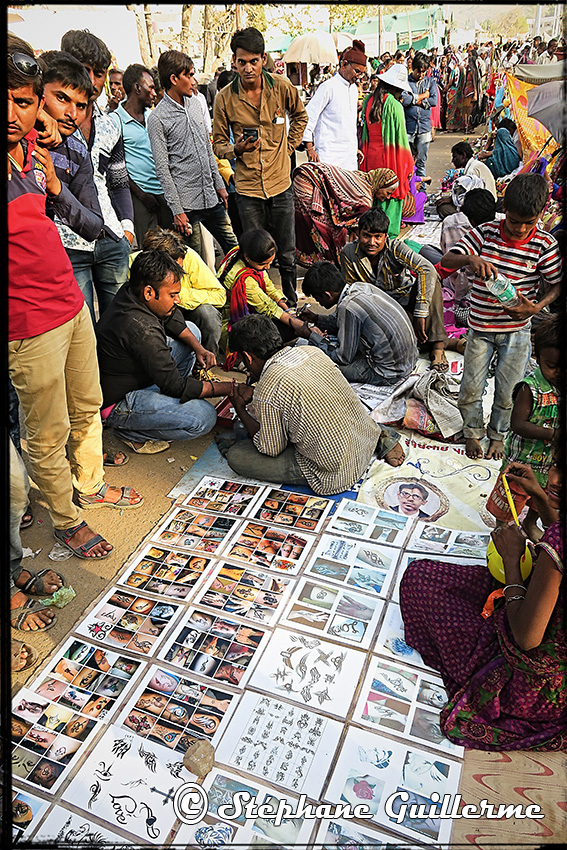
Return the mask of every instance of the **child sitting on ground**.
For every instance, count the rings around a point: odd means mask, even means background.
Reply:
[[[508,186],[504,199],[505,220],[485,223],[470,231],[441,259],[441,266],[455,270],[468,266],[474,273],[464,367],[459,398],[459,408],[463,418],[466,455],[473,459],[484,458],[484,453],[479,441],[484,436],[484,424],[482,399],[493,354],[497,352],[494,399],[487,431],[490,442],[486,458],[502,459],[503,455],[503,442],[510,423],[513,388],[523,378],[530,351],[530,319],[558,297],[562,271],[560,250],[555,239],[536,226],[548,197],[547,181],[538,174],[523,174],[515,177]],[[519,301],[518,306],[505,308],[488,290],[485,279],[501,274],[514,283]],[[534,301],[544,280],[547,291],[538,301]]]
[[[559,425],[558,410],[558,392],[561,368],[561,349],[559,319],[554,317],[540,324],[534,335],[534,348],[538,366],[535,372],[516,385],[513,394],[514,402],[512,410],[510,428],[505,441],[502,473],[510,463],[527,464],[531,467],[540,486],[545,488],[552,457],[551,444],[555,437]],[[513,495],[518,515],[527,503],[529,508],[522,526],[527,535],[534,541],[542,535],[536,524],[538,515],[527,495],[518,485],[508,482]],[[496,519],[497,527],[506,525],[512,518],[500,474],[488,501],[487,509]]]

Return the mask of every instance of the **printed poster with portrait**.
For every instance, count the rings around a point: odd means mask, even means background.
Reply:
[[[117,579],[117,583],[131,589],[153,593],[161,596],[188,601],[188,599],[216,562],[212,558],[190,553],[186,551],[150,543],[144,546],[124,573]]]

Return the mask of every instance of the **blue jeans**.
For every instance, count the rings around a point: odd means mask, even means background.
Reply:
[[[124,399],[116,404],[106,421],[111,426],[118,437],[134,442],[157,441],[172,441],[194,439],[207,433],[214,427],[217,417],[215,408],[207,400],[195,399],[181,403],[180,399],[162,394],[158,386],[154,384],[146,388],[129,392]],[[186,378],[190,375],[195,362],[195,353],[191,348],[182,342],[168,338],[168,344],[180,373]],[[200,332],[194,324],[187,322],[187,327],[200,341]]]
[[[192,225],[201,221],[206,228],[219,243],[222,249],[225,254],[238,244],[237,239],[233,231],[231,223],[223,203],[218,203],[215,207],[208,209],[185,211]]]
[[[93,323],[96,321],[94,307],[94,290],[97,294],[100,316],[105,311],[122,285],[127,281],[129,269],[129,255],[130,245],[125,236],[117,242],[107,236],[96,241],[94,251],[88,251],[73,249],[67,249],[67,253],[71,262],[76,280],[85,298]]]
[[[472,329],[468,330],[464,359],[464,370],[461,383],[458,404],[464,423],[463,432],[466,439],[472,438],[481,439],[484,435],[482,398],[485,390],[488,372],[493,353],[497,351],[497,363],[495,375],[495,394],[487,431],[490,440],[503,440],[509,428],[512,405],[512,395],[515,385],[525,376],[525,369],[531,350],[530,325],[518,331],[505,333],[479,332]]]
[[[424,133],[414,133],[412,136],[408,135],[408,141],[412,142],[416,145],[417,151],[417,156],[415,164],[415,174],[422,177],[426,176],[426,163],[428,154],[428,150],[431,140],[431,131]]]

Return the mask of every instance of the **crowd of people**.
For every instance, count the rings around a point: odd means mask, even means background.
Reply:
[[[245,432],[218,443],[233,471],[264,481],[308,486],[317,494],[338,494],[356,485],[374,456],[395,467],[405,462],[399,434],[369,417],[352,384],[395,387],[415,370],[420,350],[428,352],[432,370],[442,375],[448,368],[442,284],[451,287],[467,333],[459,400],[467,457],[501,460],[531,507],[525,530],[537,538],[539,518],[552,527],[543,539],[541,562],[520,606],[536,616],[539,628],[525,630],[514,607],[509,640],[529,649],[548,639],[547,624],[555,625],[562,554],[557,541],[556,504],[543,495],[558,425],[559,330],[549,308],[559,295],[563,261],[556,239],[538,225],[551,193],[548,181],[538,173],[516,173],[521,159],[509,117],[502,118],[481,154],[464,141],[453,145],[452,189],[437,200],[443,223],[440,246],[419,246],[399,239],[403,223],[423,220],[427,157],[435,129],[469,129],[487,116],[486,95],[500,72],[499,51],[492,45],[381,57],[362,99],[359,85],[371,66],[360,40],[342,53],[336,73],[320,81],[306,107],[290,80],[268,69],[263,36],[252,26],[231,37],[233,64],[200,93],[192,59],[176,49],[161,53],[156,70],[136,63],[121,71],[111,68],[111,50],[86,29],[66,32],[59,47],[35,58],[33,46],[9,34],[7,46],[8,114],[9,359],[11,436],[11,625],[24,634],[53,626],[56,615],[36,598],[57,592],[66,580],[55,568],[34,572],[22,566],[21,528],[30,523],[27,477],[19,439],[19,417],[24,415],[30,471],[48,507],[55,538],[80,559],[106,558],[113,546],[81,519],[83,509],[137,509],[144,500],[131,486],[111,487],[104,481],[104,466],[123,466],[128,456],[103,450],[103,425],[135,453],[154,454],[212,431],[218,417],[210,398],[229,397]],[[451,683],[447,730],[467,743],[472,738],[454,712],[471,675],[472,663],[457,665],[435,642],[435,619],[419,617],[424,573],[436,579],[439,566],[409,570],[401,589],[409,640]],[[518,588],[517,541],[505,527],[494,538],[511,556],[505,560],[506,580]],[[297,260],[308,266],[302,292],[331,314],[297,309]],[[485,455],[482,399],[490,371],[496,381]],[[489,280],[504,276],[514,283],[516,299],[506,305],[493,295]],[[26,642],[14,650],[15,670],[28,666],[34,652]],[[210,374],[211,368],[247,371],[247,383]],[[538,368],[528,374],[533,317]],[[494,514],[502,527],[508,518],[496,492]],[[510,177],[503,200],[497,196],[495,177]],[[302,145],[308,161],[294,169],[291,158]],[[218,263],[206,245],[211,235],[219,247]],[[98,105],[107,81],[110,88],[106,109]],[[268,272],[276,262],[281,283],[278,288]],[[538,455],[536,484],[529,466]],[[474,585],[481,599],[488,579]],[[470,642],[481,639],[471,625]]]

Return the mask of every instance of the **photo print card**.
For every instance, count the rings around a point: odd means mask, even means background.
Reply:
[[[342,535],[344,534],[378,543],[402,548],[413,526],[413,519],[400,513],[379,508],[375,508],[358,501],[342,499],[329,524],[328,530]]]
[[[12,790],[12,801],[11,805],[12,819],[12,839],[14,845],[28,840],[40,821],[49,804],[48,802],[18,788],[14,787]]]
[[[320,531],[334,502],[321,496],[311,496],[275,488],[267,488],[267,492],[262,495],[250,516],[265,522],[284,526],[302,531],[316,532]]]
[[[180,676],[153,664],[145,674],[116,721],[116,725],[121,725],[142,739],[163,744],[182,754],[187,750],[188,742],[194,736],[205,738],[216,746],[237,702],[237,695],[217,687],[203,684],[188,676]]]
[[[333,803],[366,804],[371,812],[371,821],[414,840],[443,844],[449,841],[452,825],[452,821],[438,817],[408,818],[408,811],[411,804],[425,805],[425,816],[436,803],[430,798],[433,791],[438,793],[437,801],[446,794],[456,794],[459,783],[461,764],[442,755],[423,750],[411,744],[402,744],[373,732],[364,731],[350,727],[324,797]],[[408,792],[410,798],[403,809],[399,792]],[[431,809],[438,814],[439,808]]]
[[[245,484],[240,481],[235,481],[206,475],[183,502],[184,505],[209,512],[225,514],[233,516],[251,516],[250,512],[259,496],[265,489],[264,485]]]
[[[131,846],[132,842],[96,823],[84,815],[73,812],[58,804],[48,815],[34,836],[34,842],[53,842],[53,847],[69,848],[76,847],[91,847],[95,850],[120,846]]]
[[[224,557],[232,560],[243,561],[250,565],[285,572],[291,574],[297,574],[309,553],[314,540],[312,536],[301,533],[267,525],[263,523],[254,521],[247,521],[241,525],[228,544],[224,553]]]
[[[202,513],[198,509],[181,506],[174,509],[154,531],[152,535],[152,540],[159,544],[163,544],[175,548],[188,549],[206,555],[215,555],[221,551],[227,538],[239,523],[239,520],[233,517]]]
[[[124,574],[117,579],[118,584],[133,589],[142,590],[174,599],[187,600],[215,562],[210,558],[180,550],[150,543],[142,548]]]
[[[461,556],[465,558],[477,559],[473,563],[486,563],[486,550],[490,541],[490,532],[458,531],[436,525],[437,524],[417,524],[406,546],[406,551],[442,555]]]
[[[433,553],[411,552],[406,551],[402,554],[393,589],[391,599],[395,602],[399,604],[400,600],[400,583],[405,572],[409,564],[413,561],[426,559],[434,561],[439,559],[439,556]],[[456,571],[460,566],[472,565],[476,566],[480,563],[478,559],[472,558],[468,558],[446,555],[442,556],[443,563],[447,563],[454,564]]]
[[[399,604],[390,601],[387,605],[383,622],[373,648],[374,652],[400,662],[407,663],[426,670],[432,670],[424,662],[419,652],[408,645],[405,640],[405,632]]]
[[[259,648],[263,641],[267,640],[265,630],[257,627],[240,623],[232,619],[191,607],[185,613],[183,619],[161,651],[159,658],[185,671],[194,673],[213,680],[217,683],[233,685],[240,688],[244,686],[258,660]]]
[[[230,734],[224,735],[216,753],[216,761],[274,783],[279,787],[318,800],[343,728],[343,722],[330,719],[304,708],[300,708],[282,700],[245,691],[231,721]]]
[[[281,576],[275,576],[247,567],[241,567],[221,561],[198,592],[193,602],[232,615],[265,625],[273,625],[277,619],[295,584],[291,579]]]
[[[464,749],[447,739],[441,731],[439,719],[440,712],[447,702],[447,695],[442,681],[438,676],[389,662],[372,655],[371,664],[364,682],[352,719],[356,722],[373,729],[381,728],[386,732],[441,750],[457,757],[463,757]]]
[[[270,639],[260,661],[251,678],[249,685],[262,692],[285,698],[304,706],[321,710],[344,718],[347,714],[353,699],[366,657],[365,653],[349,647],[341,647],[318,638],[294,633],[284,629],[276,629]]]
[[[383,601],[327,582],[320,582],[310,577],[301,578],[281,618],[280,625],[285,625],[295,630],[307,631],[322,637],[327,637],[363,648],[368,648],[373,638],[384,603]]]
[[[330,822],[326,821],[321,824],[313,845],[324,850],[331,850],[335,847],[346,847],[363,850],[368,847],[378,850],[397,850],[405,845],[399,843],[399,839],[377,830],[370,829],[366,825],[362,826],[349,820],[338,818]]]
[[[386,596],[400,554],[399,550],[387,546],[383,546],[328,534],[323,534],[314,554],[305,571],[305,575],[311,575],[323,580],[327,580],[380,596]]]
[[[75,632],[111,648],[117,647],[144,655],[153,655],[162,639],[183,609],[180,605],[168,601],[161,601],[129,592],[121,587],[112,587],[92,609],[75,627]]]

